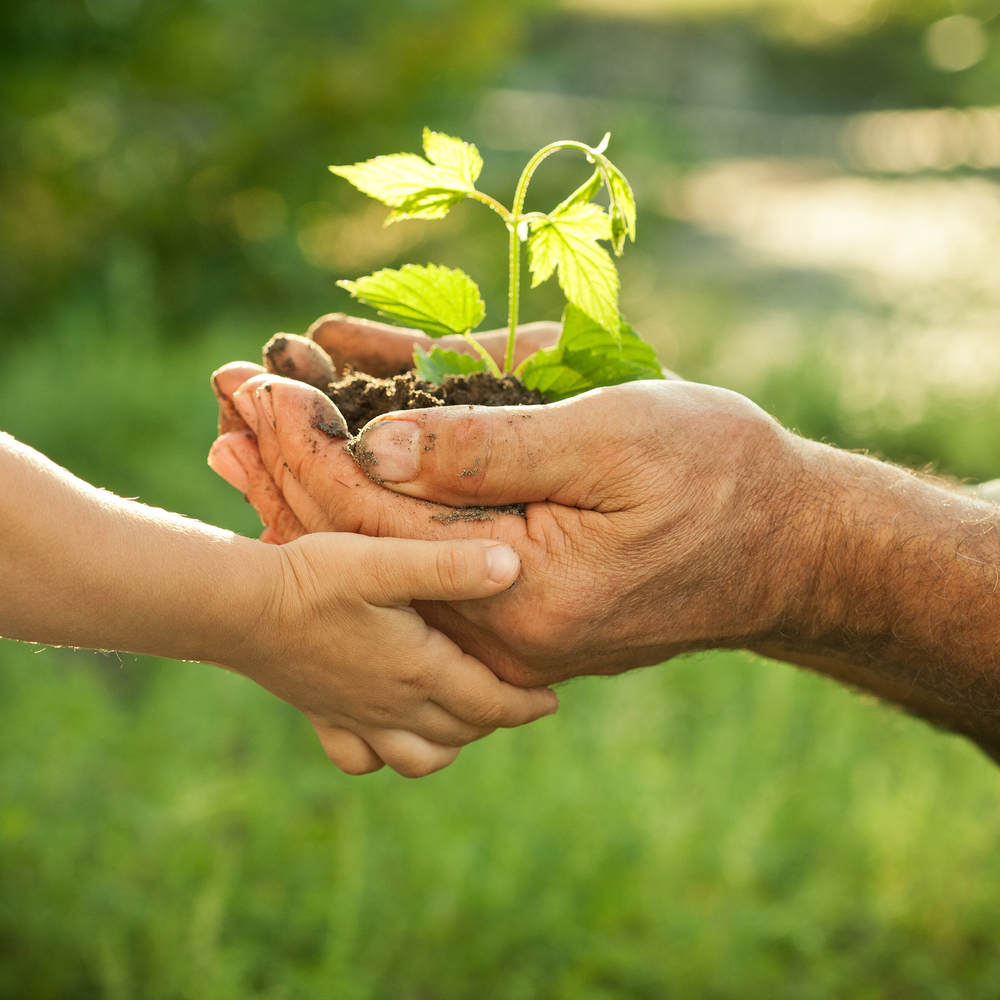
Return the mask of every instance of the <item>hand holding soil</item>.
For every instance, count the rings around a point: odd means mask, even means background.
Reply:
[[[612,673],[661,661],[685,650],[715,645],[720,635],[740,645],[778,613],[780,598],[751,583],[750,561],[773,558],[764,550],[780,515],[777,506],[761,510],[747,493],[753,467],[789,460],[786,433],[750,402],[723,390],[683,383],[631,383],[552,405],[475,409],[447,406],[396,414],[369,426],[356,444],[360,467],[345,447],[346,429],[338,411],[322,393],[303,383],[260,374],[238,387],[252,367],[229,366],[214,381],[224,403],[226,433],[213,448],[212,466],[245,492],[261,513],[270,540],[287,540],[308,531],[342,531],[436,539],[474,536],[508,541],[520,553],[522,568],[517,587],[488,601],[420,604],[421,614],[506,679],[521,684],[547,683],[583,673]],[[523,516],[485,508],[527,502]],[[235,431],[231,399],[250,427]],[[643,413],[643,434],[637,435],[633,417]],[[734,561],[733,538],[740,538],[741,560]],[[396,493],[380,488],[371,479],[384,480]],[[463,509],[427,504],[428,498]]]
[[[417,346],[428,352],[435,347],[475,357],[475,352],[462,336],[449,336],[433,339],[418,330],[409,330],[383,323],[356,318],[339,313],[319,317],[308,330],[306,337],[320,346],[329,357],[335,370],[342,376],[348,366],[377,378],[389,378],[412,368],[414,350]],[[515,367],[540,349],[551,347],[559,340],[561,325],[556,322],[536,322],[519,326],[515,345],[514,362]],[[477,333],[475,338],[499,366],[503,363],[508,333],[505,328]]]
[[[664,660],[688,649],[745,648],[825,673],[902,705],[914,713],[972,737],[990,754],[1000,758],[1000,657],[995,639],[1000,627],[995,567],[1000,561],[997,508],[877,461],[797,438],[740,395],[708,386],[674,382],[642,382],[602,389],[549,406],[495,408],[439,407],[387,414],[366,427],[352,448],[371,479],[345,449],[346,426],[326,396],[304,383],[261,374],[258,366],[233,365],[216,374],[225,431],[213,450],[212,467],[249,496],[268,526],[264,536],[279,543],[307,532],[335,530],[416,538],[484,537],[508,541],[521,556],[521,574],[515,587],[486,601],[416,603],[421,616],[512,683],[537,685],[584,673],[612,673]],[[489,508],[524,503],[524,516]]]

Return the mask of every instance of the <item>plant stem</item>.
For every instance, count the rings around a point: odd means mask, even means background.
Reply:
[[[503,218],[504,222],[510,224],[511,214],[502,203],[480,191],[471,191],[467,196],[484,204],[492,209]]]
[[[536,217],[538,213],[522,214],[527,189],[533,174],[542,161],[557,150],[569,148],[582,150],[591,162],[595,151],[585,144],[576,141],[562,140],[547,145],[537,152],[529,161],[521,175],[515,193],[512,209],[506,220],[510,232],[508,316],[509,333],[504,367],[505,371],[512,371],[519,311],[520,281],[520,237],[518,232],[519,224],[530,217]]]
[[[504,375],[492,357],[480,343],[473,337],[468,330],[462,336],[476,351],[485,362],[490,370],[499,380]]]

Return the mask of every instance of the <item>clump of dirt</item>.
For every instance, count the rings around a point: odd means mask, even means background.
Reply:
[[[465,375],[447,375],[439,386],[424,380],[411,371],[386,379],[376,378],[360,372],[349,372],[346,377],[331,383],[324,390],[344,417],[352,435],[357,435],[362,427],[377,416],[393,411],[451,405],[483,405],[488,406],[533,405],[545,403],[549,400],[536,390],[528,390],[519,379],[509,374],[499,379],[490,372],[480,371]]]
[[[465,508],[454,508],[445,513],[432,515],[430,519],[448,525],[460,522],[494,521],[497,514],[514,514],[523,518],[526,514],[526,506],[523,502],[493,507],[485,507],[477,506]]]

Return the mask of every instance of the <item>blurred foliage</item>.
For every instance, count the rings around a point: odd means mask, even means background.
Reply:
[[[523,14],[533,0],[508,0],[484,5],[468,0],[352,3],[347,0],[303,0],[279,5],[248,0],[176,0],[160,3],[122,0],[71,0],[57,5],[12,0],[0,6],[0,293],[5,305],[0,337],[6,341],[38,332],[59,303],[91,296],[106,284],[115,261],[140,255],[151,279],[147,321],[171,337],[189,336],[236,301],[248,310],[291,310],[301,325],[329,305],[331,282],[326,274],[303,264],[295,232],[310,216],[333,214],[346,193],[324,168],[416,142],[425,121],[446,128],[464,117],[479,89],[500,69],[521,35]]]
[[[801,47],[818,48],[834,45],[846,38],[870,35],[885,26],[925,26],[941,19],[959,14],[990,22],[1000,11],[1000,5],[994,0],[563,0],[562,7],[575,13],[624,20],[635,20],[650,24],[661,22],[698,22],[709,25],[742,20],[755,24],[771,36],[786,39]]]
[[[940,735],[809,674],[733,654],[711,654],[617,679],[589,679],[564,687],[559,715],[471,746],[447,771],[413,783],[386,772],[358,780],[335,772],[303,718],[246,681],[207,667],[20,647],[3,649],[0,715],[0,996],[242,1000],[247,997],[390,1000],[654,1000],[675,995],[690,1000],[852,1000],[873,998],[992,1000],[1000,989],[995,897],[1000,873],[996,769],[964,741]]]

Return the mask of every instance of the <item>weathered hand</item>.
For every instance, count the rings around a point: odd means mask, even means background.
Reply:
[[[526,521],[495,513],[492,521],[453,521],[449,508],[415,507],[401,495],[394,501],[361,478],[337,442],[315,431],[331,425],[330,404],[299,384],[273,384],[273,403],[261,405],[260,384],[247,386],[240,407],[261,429],[261,450],[247,428],[220,443],[213,465],[258,506],[273,541],[342,525],[367,533],[442,538],[453,532],[506,539],[522,554],[522,578],[514,589],[490,604],[424,605],[420,612],[506,678],[527,684],[588,672],[612,672],[664,659],[688,648],[743,647],[815,670],[875,693],[931,720],[969,735],[1000,761],[1000,603],[996,583],[1000,554],[1000,519],[994,506],[874,460],[789,435],[742,396],[701,385],[640,383],[603,390],[546,408],[411,411],[387,415],[367,427],[357,450],[371,473],[397,494],[460,505],[529,501]],[[234,368],[219,375],[230,395],[246,372]]]
[[[306,336],[317,343],[330,357],[336,370],[343,371],[348,365],[375,377],[391,377],[411,367],[415,345],[429,352],[434,347],[474,355],[473,349],[463,337],[453,336],[433,340],[420,331],[401,328],[337,313],[321,317],[312,324]],[[539,349],[553,346],[559,338],[561,325],[553,322],[536,322],[519,326],[515,346],[514,367]],[[479,332],[474,336],[499,365],[503,366],[508,334],[507,329]],[[296,377],[295,373],[285,371],[278,374]]]
[[[733,393],[694,384],[633,383],[530,412],[446,409],[389,415],[367,426],[356,449],[386,486],[409,496],[455,504],[548,498],[545,515],[535,503],[528,506],[528,538],[549,544],[550,563],[539,563],[536,549],[524,546],[524,574],[539,571],[538,597],[504,625],[522,644],[511,643],[524,664],[550,640],[577,661],[570,672],[601,672],[658,661],[690,648],[744,647],[863,687],[936,723],[967,734],[1000,762],[1000,595],[1000,519],[995,506],[887,464],[791,435],[747,400]],[[513,607],[517,588],[504,596]]]
[[[342,438],[329,436],[340,416],[324,395],[304,384],[264,375],[256,377],[235,392],[235,406],[257,436],[234,433],[218,441],[211,463],[256,505],[274,540],[286,540],[307,531],[338,530],[416,538],[492,537],[512,544],[521,556],[522,572],[516,587],[488,601],[419,604],[422,616],[508,680],[524,684],[548,683],[581,673],[612,673],[664,660],[681,651],[717,645],[745,645],[780,619],[784,596],[767,587],[754,566],[777,558],[771,549],[782,511],[773,473],[793,484],[794,438],[750,402],[728,391],[689,383],[636,383],[598,391],[549,407],[417,410],[380,419],[367,427],[356,449],[370,473],[397,492],[378,487],[355,465]],[[482,511],[480,520],[456,519],[452,508],[427,504],[430,497],[457,506],[529,501],[525,516]],[[216,376],[220,392],[230,398],[243,371],[228,368]],[[634,414],[643,413],[643,434],[636,434]]]
[[[251,500],[261,514],[265,527],[260,540],[273,543],[298,537],[306,532],[257,458],[253,434],[233,406],[232,395],[242,383],[266,371],[322,388],[350,367],[376,377],[390,377],[409,367],[417,344],[427,351],[433,346],[473,355],[473,349],[463,337],[445,337],[433,341],[422,332],[356,318],[340,313],[322,316],[311,325],[306,337],[278,334],[264,347],[268,369],[250,362],[232,362],[212,374],[212,386],[219,406],[218,437],[210,452],[210,465],[233,485],[242,480],[244,471],[229,458],[234,448],[242,455],[254,485]],[[516,364],[539,349],[553,346],[560,336],[561,324],[552,322],[536,322],[518,326],[514,358]],[[493,330],[476,335],[480,342],[501,365],[507,342],[507,330]]]

